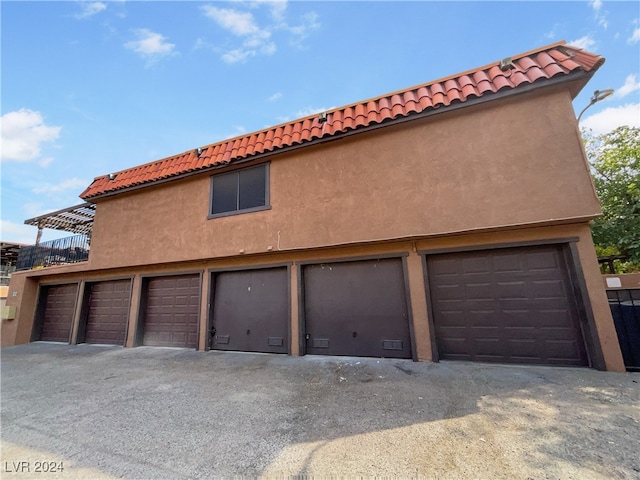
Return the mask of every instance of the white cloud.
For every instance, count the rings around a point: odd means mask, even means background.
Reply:
[[[606,30],[608,27],[608,22],[605,16],[597,16],[598,24]]]
[[[610,107],[590,116],[586,117],[581,123],[581,127],[591,130],[597,135],[608,133],[618,127],[623,126],[640,127],[640,102],[633,104],[628,104],[617,107]]]
[[[595,0],[588,2],[595,12],[595,17],[601,27],[602,26],[606,30],[608,26],[608,22],[605,14],[601,13],[602,0]]]
[[[23,244],[28,245],[34,245],[38,232],[37,227],[7,220],[0,220],[0,235],[3,241]],[[72,235],[70,232],[46,229],[44,229],[41,241],[47,241],[59,238],[67,237]],[[31,218],[45,213],[41,211],[36,214],[31,216]]]
[[[228,139],[242,135],[246,133],[247,131],[245,127],[240,125],[237,125],[233,127],[234,131],[231,132],[223,135],[222,136],[223,139]]]
[[[278,100],[279,99],[283,96],[281,92],[277,92],[266,99],[270,102],[273,102]]]
[[[302,16],[302,21],[299,25],[291,26],[285,26],[285,28],[294,35],[293,43],[299,45],[303,40],[309,36],[311,32],[320,28],[320,24],[318,20],[318,15],[314,12],[308,12]]]
[[[310,106],[297,111],[293,116],[278,116],[277,119],[280,123],[290,122],[289,121],[306,117],[314,115],[321,112],[326,112],[332,110],[336,108],[335,106],[329,107],[312,107]]]
[[[212,19],[223,28],[228,30],[235,35],[239,36],[252,35],[264,35],[269,36],[269,32],[263,32],[255,22],[253,15],[249,12],[242,12],[237,10],[214,7],[206,4],[202,9],[206,16]]]
[[[137,37],[137,40],[130,41],[124,44],[124,47],[137,53],[143,58],[147,59],[148,64],[152,64],[165,57],[170,56],[175,54],[175,44],[165,41],[165,37],[162,35],[144,28],[135,30],[134,33]]]
[[[13,160],[20,161],[28,161],[39,157],[41,153],[41,144],[45,142],[50,142],[56,140],[59,136],[62,127],[52,126],[45,125],[44,120],[40,112],[38,112],[23,108],[17,111],[7,113],[0,118],[1,142],[2,142],[0,159],[3,161]]]
[[[37,234],[37,228],[21,223],[17,223],[6,220],[0,220],[1,237],[3,241],[26,244],[34,244]]]
[[[29,202],[22,205],[22,209],[25,215],[30,218],[41,215],[45,211],[44,204],[40,202]]]
[[[194,44],[193,49],[193,50],[197,50],[205,48],[209,49],[213,49],[213,45],[201,38],[198,38]]]
[[[249,57],[255,55],[256,53],[255,51],[239,49],[235,49],[225,53],[220,57],[227,63],[235,63],[239,62],[244,61]]]
[[[630,44],[634,44],[640,42],[640,27],[636,28],[635,27],[634,31],[627,41]]]
[[[276,50],[276,44],[270,40],[271,36],[271,31],[259,27],[252,13],[231,9],[214,7],[209,5],[202,6],[203,13],[224,29],[228,31],[235,36],[243,38],[241,47],[234,48],[224,53],[221,58],[228,63],[235,63],[244,61],[248,58],[257,54],[272,55]]]
[[[52,157],[45,157],[41,159],[38,162],[39,165],[44,168],[48,167],[54,160]]]
[[[586,35],[578,39],[568,42],[568,44],[582,49],[588,49],[594,45],[595,45],[595,40],[592,39],[590,35]]]
[[[270,7],[271,11],[271,16],[275,21],[282,22],[285,20],[285,14],[287,7],[287,0],[258,0],[258,3],[262,3],[266,4]]]
[[[64,180],[57,184],[46,184],[33,188],[32,192],[36,194],[45,194],[54,195],[71,190],[77,190],[79,193],[87,187],[90,183],[89,181],[75,177]]]
[[[75,19],[85,19],[90,17],[107,9],[107,5],[103,2],[80,2],[81,12],[75,15]]]
[[[556,31],[556,27],[554,24],[554,28],[551,30],[545,33],[544,32],[544,37],[551,40],[555,39],[557,35]]]
[[[301,118],[309,116],[318,113],[326,111],[331,109],[329,109],[324,107],[317,108],[313,107],[307,107],[307,108],[300,110],[296,113],[296,118]]]
[[[313,12],[309,12],[301,17],[301,24],[293,26],[288,24],[286,17],[287,1],[260,0],[251,2],[236,2],[237,6],[251,9],[258,13],[260,8],[264,6],[269,9],[268,20],[260,22],[254,13],[236,8],[220,8],[215,6],[207,5],[200,7],[203,14],[232,35],[240,39],[240,44],[233,45],[220,55],[222,60],[228,63],[242,62],[255,55],[273,55],[277,50],[277,45],[273,38],[273,34],[278,31],[288,32],[291,36],[293,44],[298,44],[309,35],[310,31],[319,27],[318,16]],[[196,46],[200,47],[204,42],[199,41]]]
[[[637,90],[640,90],[640,81],[636,80],[636,74],[631,74],[627,76],[627,77],[623,86],[618,88],[615,92],[615,96],[621,98]]]

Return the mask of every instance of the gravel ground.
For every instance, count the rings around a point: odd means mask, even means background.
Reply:
[[[640,479],[640,374],[602,372],[586,369],[486,365],[451,362],[435,364],[396,360],[343,357],[301,357],[140,347],[133,349],[85,345],[73,346],[40,342],[1,349],[1,479],[107,479],[111,478],[178,479],[245,477],[374,477],[456,479]],[[40,473],[36,469],[58,469],[62,462],[63,471]]]

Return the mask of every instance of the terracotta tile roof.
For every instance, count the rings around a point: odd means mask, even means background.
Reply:
[[[199,156],[196,149],[116,173],[114,179],[110,180],[108,175],[97,177],[89,187],[79,196],[83,199],[89,199],[195,172],[225,165],[259,155],[364,128],[403,117],[420,114],[436,109],[442,109],[474,99],[504,91],[519,89],[531,84],[578,72],[593,74],[605,61],[602,57],[560,42],[512,57],[510,67],[500,69],[500,61],[483,67],[326,112],[326,120],[322,121],[315,115],[203,147]]]

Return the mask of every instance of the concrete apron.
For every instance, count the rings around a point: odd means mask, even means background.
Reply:
[[[636,478],[640,477],[640,383],[639,374],[601,372],[589,369],[512,366],[443,362],[439,364],[368,358],[307,356],[300,357],[144,347],[125,349],[118,347],[38,343],[2,348],[2,429],[1,478],[45,478],[42,468],[47,468],[46,478],[82,479],[91,478],[179,478],[316,476],[371,476],[451,479],[466,478],[578,478],[583,479]]]

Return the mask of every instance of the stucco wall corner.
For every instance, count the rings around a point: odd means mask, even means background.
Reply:
[[[9,287],[9,295],[6,302],[7,306],[16,306],[16,317],[12,320],[3,320],[1,326],[1,346],[9,346],[21,344],[29,342],[34,318],[37,300],[38,282],[28,276],[28,272],[16,272],[12,274]]]
[[[584,225],[580,234],[580,240],[577,244],[578,253],[593,314],[598,337],[606,370],[617,372],[626,372],[625,367],[609,304],[599,268],[589,225]]]

